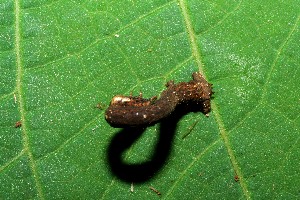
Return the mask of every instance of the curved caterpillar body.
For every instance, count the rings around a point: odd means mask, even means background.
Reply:
[[[210,103],[211,95],[213,94],[212,89],[212,84],[208,83],[200,73],[196,72],[192,74],[193,80],[187,82],[183,82],[176,84],[172,81],[169,81],[166,85],[167,89],[162,92],[159,99],[155,96],[149,99],[145,99],[140,96],[138,97],[126,96],[118,95],[114,97],[111,101],[110,105],[105,113],[105,118],[108,123],[113,127],[145,126],[156,123],[166,117],[170,115],[175,109],[177,105],[182,104],[187,104],[191,102],[202,105],[203,109],[202,113],[207,114],[210,110]]]

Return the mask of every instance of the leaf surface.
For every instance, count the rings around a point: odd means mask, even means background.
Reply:
[[[182,1],[165,1],[161,0],[145,1],[51,1],[44,0],[14,1],[7,0],[0,3],[0,186],[0,199],[158,199],[158,194],[149,188],[151,186],[161,193],[162,199],[299,199],[300,149],[299,130],[300,118],[299,65],[300,61],[299,2],[295,0],[281,1],[202,1],[198,0]],[[214,94],[210,116],[206,117],[198,112],[192,112],[148,128],[143,133],[132,130],[115,129],[109,126],[104,119],[104,111],[115,94],[138,95],[141,90],[146,98],[158,95],[165,89],[165,83],[170,80],[177,82],[189,81],[194,71],[201,71],[213,86]],[[22,123],[21,127],[14,127],[18,120]]]

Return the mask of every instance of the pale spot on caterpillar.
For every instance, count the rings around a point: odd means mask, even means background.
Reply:
[[[132,100],[130,98],[125,96],[118,95],[114,97],[113,98],[111,101],[110,105],[113,105],[121,103],[129,102]]]

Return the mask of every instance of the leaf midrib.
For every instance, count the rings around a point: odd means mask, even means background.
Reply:
[[[250,194],[247,188],[247,185],[243,178],[243,176],[239,166],[236,158],[230,144],[225,126],[220,113],[217,106],[213,100],[211,103],[211,107],[214,113],[217,124],[218,125],[221,137],[222,138],[226,148],[232,164],[234,170],[236,174],[239,178],[239,182],[242,188],[244,195],[247,199],[251,199]],[[197,45],[197,42],[196,35],[193,29],[192,22],[189,16],[188,10],[184,0],[178,0],[179,4],[182,13],[189,38],[192,51],[192,53],[195,59],[198,66],[199,70],[203,75],[205,77],[206,77],[204,72],[203,65],[201,57],[201,53]]]

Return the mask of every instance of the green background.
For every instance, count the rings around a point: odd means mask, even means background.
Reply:
[[[8,0],[0,2],[0,184],[0,199],[216,199],[300,199],[300,116],[300,69],[300,34],[299,29],[300,5],[298,0],[269,0],[263,1],[217,0],[210,1],[192,0],[165,1],[161,0],[144,1],[48,0]],[[152,160],[155,151],[156,144],[164,134],[170,140],[166,147],[169,153],[152,176],[138,182],[123,179],[111,170],[111,165],[108,161],[109,147],[116,135],[130,136],[130,131],[125,133],[108,125],[104,118],[104,112],[113,96],[117,94],[129,95],[131,91],[137,96],[141,90],[146,98],[157,95],[165,88],[164,84],[172,79],[177,82],[190,80],[193,71],[201,71],[212,85],[215,93],[209,118],[198,112],[185,115],[176,123],[169,126],[177,129],[172,133],[164,132],[159,124],[149,128],[121,155],[125,163],[137,164]],[[22,128],[14,128],[16,121],[22,121]],[[149,186],[156,188],[161,196],[150,190]],[[134,192],[129,191],[132,183]],[[235,176],[239,176],[239,181],[235,181]],[[144,172],[136,171],[138,175]],[[95,108],[97,104],[102,108]]]

